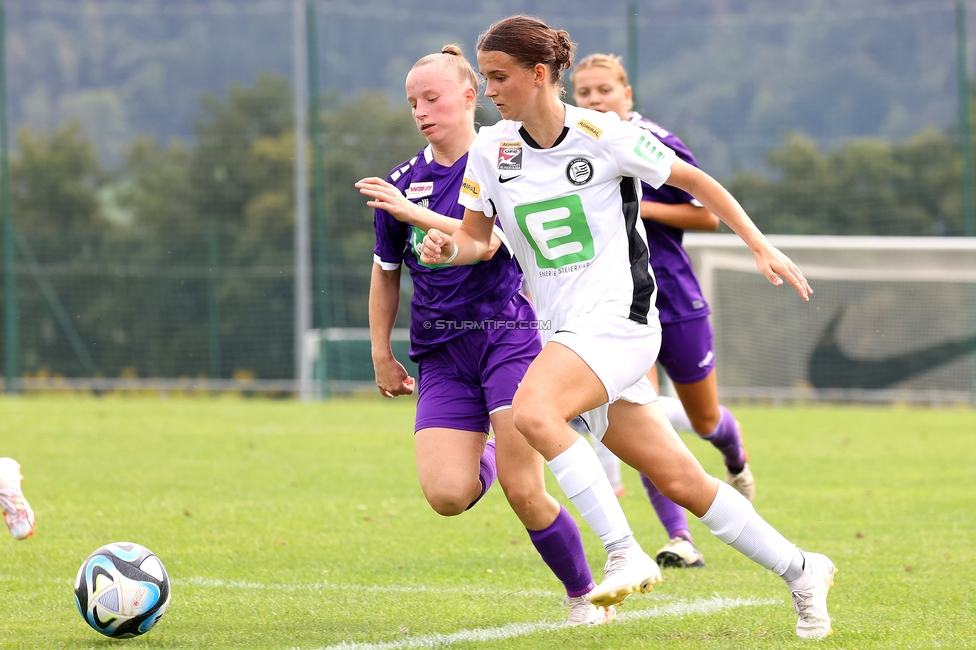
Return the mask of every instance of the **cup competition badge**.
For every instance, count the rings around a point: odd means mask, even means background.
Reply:
[[[498,171],[521,171],[522,167],[522,142],[501,142],[499,145],[499,150],[497,168]]]

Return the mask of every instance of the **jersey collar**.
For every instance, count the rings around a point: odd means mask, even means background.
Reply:
[[[570,131],[570,126],[571,120],[570,115],[573,108],[568,105],[564,104],[565,109],[564,114],[564,128],[554,143],[549,149],[555,148],[564,141]],[[534,149],[540,150],[545,149],[537,143],[524,128],[524,125],[520,125],[518,131],[521,137],[523,138],[527,145]]]

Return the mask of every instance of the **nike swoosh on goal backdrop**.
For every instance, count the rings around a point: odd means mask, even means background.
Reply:
[[[976,351],[976,335],[942,343],[922,349],[878,359],[862,359],[851,357],[841,349],[837,341],[836,330],[844,314],[843,307],[835,315],[824,331],[810,357],[808,376],[810,383],[817,388],[849,388],[878,389],[887,388],[929,370]]]

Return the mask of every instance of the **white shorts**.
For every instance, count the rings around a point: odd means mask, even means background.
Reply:
[[[591,312],[570,320],[555,333],[550,340],[566,346],[581,357],[603,384],[609,398],[609,403],[580,415],[593,435],[599,441],[606,432],[608,424],[608,405],[619,399],[638,404],[647,404],[657,400],[657,396],[646,374],[655,363],[661,344],[661,331],[659,323],[644,325],[620,316],[598,312]]]

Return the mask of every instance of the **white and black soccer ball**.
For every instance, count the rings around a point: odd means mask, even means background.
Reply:
[[[74,586],[76,604],[81,615],[90,626],[101,634],[116,638],[128,638],[146,633],[155,625],[165,612],[170,600],[170,584],[167,572],[157,556],[141,545],[125,542],[107,544],[93,552],[80,567]]]

